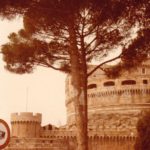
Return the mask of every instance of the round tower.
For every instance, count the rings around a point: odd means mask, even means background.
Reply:
[[[23,112],[19,113],[12,113],[11,116],[11,122],[12,132],[11,136],[14,137],[18,137],[33,138],[40,137],[41,122],[42,116],[40,113],[32,114],[34,113],[26,112]]]
[[[110,131],[114,130],[117,131],[126,131],[130,133],[136,132],[136,125],[140,111],[146,109],[150,109],[150,61],[145,61],[147,62],[142,63],[139,67],[130,71],[125,71],[120,77],[113,79],[108,78],[102,70],[98,70],[94,73],[90,77],[88,81],[88,121],[89,129],[92,130]],[[74,101],[73,103],[74,97],[74,93],[73,89],[71,85],[71,79],[69,76],[66,81],[66,93],[67,121],[68,127],[71,129],[75,127],[75,119],[76,113],[75,115]],[[94,66],[91,66],[90,69],[94,68]]]

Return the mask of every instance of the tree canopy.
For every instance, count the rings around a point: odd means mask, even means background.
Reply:
[[[96,0],[55,0],[27,0],[23,1],[17,0],[13,1],[8,0],[1,2],[1,9],[0,7],[1,16],[6,17],[10,19],[17,15],[22,15],[24,22],[24,29],[20,30],[19,33],[13,33],[9,36],[10,42],[3,46],[2,52],[6,63],[6,68],[13,72],[20,73],[31,72],[35,66],[40,65],[67,72],[70,72],[70,53],[69,51],[71,42],[69,38],[71,31],[70,26],[75,34],[74,39],[76,43],[76,47],[82,56],[79,57],[80,61],[83,57],[83,52],[87,63],[90,63],[96,56],[100,60],[108,56],[109,52],[115,49],[120,45],[122,49],[122,54],[117,58],[121,58],[121,67],[126,66],[131,66],[145,58],[148,49],[145,48],[149,46],[149,24],[148,20],[149,16],[149,5],[148,0],[137,1],[135,0],[127,0],[123,1],[117,0],[106,0],[102,1]],[[133,39],[132,36],[134,28],[137,28],[137,37]],[[105,71],[109,74],[111,70],[103,69]]]

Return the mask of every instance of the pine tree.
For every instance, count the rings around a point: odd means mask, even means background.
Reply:
[[[23,16],[24,28],[17,33],[13,33],[9,35],[10,42],[6,43],[2,48],[3,58],[6,63],[6,67],[9,71],[22,74],[23,73],[31,73],[36,66],[42,66],[51,68],[69,73],[71,76],[72,80],[71,84],[74,92],[73,99],[75,107],[76,116],[77,134],[78,150],[88,150],[87,118],[87,91],[88,77],[98,69],[102,70],[109,76],[113,77],[119,74],[120,70],[132,68],[132,67],[137,65],[147,58],[147,54],[149,50],[150,32],[149,25],[150,3],[146,0],[137,1],[135,0],[71,0],[7,0],[3,1],[0,1],[0,15],[5,18],[11,19],[18,15]],[[111,69],[104,67],[104,64],[117,60],[120,59],[120,63]],[[99,64],[92,70],[88,70],[88,64],[92,63],[95,59],[99,59]],[[107,57],[115,49],[119,51],[119,55],[112,58]],[[137,28],[137,34],[136,38],[131,37],[134,28]],[[121,50],[118,49],[119,46]]]

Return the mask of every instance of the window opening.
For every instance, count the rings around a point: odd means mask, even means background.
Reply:
[[[89,84],[87,88],[90,89],[97,88],[97,85],[95,84]]]
[[[122,80],[122,85],[132,85],[136,84],[136,81],[134,80],[124,80],[123,82]]]
[[[143,84],[148,84],[148,80],[144,79],[143,82]]]
[[[107,81],[106,83],[105,81],[103,85],[106,86],[114,86],[115,84],[115,82],[113,81]]]

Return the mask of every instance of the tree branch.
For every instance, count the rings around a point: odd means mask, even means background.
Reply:
[[[84,35],[85,37],[89,36],[89,35],[94,33],[96,28],[97,28],[98,25],[96,25],[90,29],[89,28],[87,32],[83,32],[86,33]]]
[[[91,45],[91,44],[97,40],[97,36],[92,40],[91,41],[85,48],[86,49],[88,49]]]
[[[103,65],[113,61],[117,59],[121,58],[122,52],[120,55],[116,57],[106,61],[102,63],[97,66],[91,71],[87,74],[87,78],[88,77],[91,75],[98,69]]]
[[[51,65],[46,62],[42,63],[42,62],[36,59],[33,60],[36,62],[36,65],[44,67],[48,67],[53,69],[56,70],[61,70],[61,68],[57,68]]]

